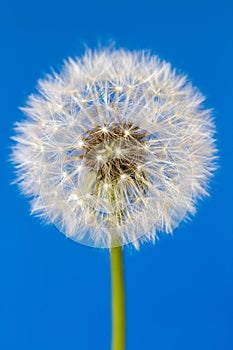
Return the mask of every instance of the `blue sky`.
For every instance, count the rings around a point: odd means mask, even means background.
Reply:
[[[18,107],[24,105],[27,95],[34,91],[37,80],[45,75],[53,67],[59,70],[65,57],[83,54],[85,44],[91,47],[114,40],[117,47],[122,46],[129,49],[148,49],[168,61],[181,72],[187,73],[194,84],[207,96],[206,107],[214,108],[214,115],[216,119],[220,166],[212,183],[211,197],[199,205],[198,212],[193,221],[176,229],[173,236],[164,236],[154,245],[146,244],[138,252],[125,250],[125,264],[127,315],[127,350],[155,349],[164,350],[229,350],[233,349],[233,269],[232,190],[232,104],[233,80],[232,59],[233,9],[230,1],[147,1],[121,1],[116,2],[96,1],[37,1],[2,1],[0,8],[0,35],[1,53],[0,57],[1,121],[1,203],[2,225],[0,240],[0,349],[7,350],[93,349],[98,350],[110,349],[111,327],[110,272],[108,251],[85,247],[67,239],[54,228],[41,225],[39,220],[29,216],[29,204],[10,183],[14,179],[12,166],[8,162],[13,123],[23,117]]]

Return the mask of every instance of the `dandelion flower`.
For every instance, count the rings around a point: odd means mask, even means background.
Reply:
[[[125,342],[124,291],[122,253],[122,246],[131,242],[137,249],[141,241],[155,241],[158,232],[171,233],[181,221],[194,214],[198,199],[208,194],[208,184],[215,168],[215,158],[214,129],[210,111],[203,108],[204,97],[188,82],[186,77],[177,73],[169,64],[145,52],[132,52],[124,50],[105,49],[97,51],[87,51],[82,58],[69,59],[60,74],[54,73],[39,82],[38,93],[30,96],[24,111],[27,118],[16,126],[15,144],[12,156],[17,169],[17,181],[23,193],[31,198],[32,213],[42,217],[54,224],[67,236],[80,243],[94,247],[111,248],[113,335],[112,350],[124,350]]]
[[[24,111],[28,119],[17,124],[13,159],[17,167],[18,181],[23,193],[31,198],[32,213],[45,218],[56,225],[67,236],[80,243],[97,247],[110,247],[132,243],[137,247],[140,240],[155,240],[158,231],[171,233],[181,220],[194,213],[197,199],[207,194],[208,182],[214,169],[215,148],[213,139],[214,129],[209,109],[203,109],[202,103],[204,98],[187,80],[185,76],[176,74],[169,64],[147,53],[105,49],[101,51],[87,51],[82,58],[69,59],[60,74],[54,73],[39,81],[38,93],[30,96]]]

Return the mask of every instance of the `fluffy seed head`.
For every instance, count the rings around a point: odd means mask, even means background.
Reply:
[[[198,198],[207,194],[207,186],[214,169],[215,148],[213,139],[214,129],[209,111],[202,108],[203,96],[187,82],[186,77],[177,75],[168,63],[146,53],[107,49],[98,52],[87,51],[82,58],[69,59],[60,74],[56,73],[39,82],[38,93],[29,97],[27,107],[23,109],[27,118],[16,126],[15,145],[13,151],[13,160],[17,169],[17,179],[23,193],[31,198],[32,213],[44,217],[54,224],[69,237],[83,244],[99,247],[109,247],[131,243],[137,247],[140,240],[155,240],[157,231],[172,232],[182,219],[195,212],[195,206]]]

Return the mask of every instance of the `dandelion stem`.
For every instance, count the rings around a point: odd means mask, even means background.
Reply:
[[[112,350],[125,350],[125,307],[124,284],[123,261],[122,246],[111,248],[111,265],[112,287]]]

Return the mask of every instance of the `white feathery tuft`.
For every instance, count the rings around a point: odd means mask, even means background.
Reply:
[[[215,131],[210,111],[203,108],[204,97],[190,84],[185,76],[177,75],[170,65],[156,57],[143,52],[104,49],[99,51],[88,50],[82,58],[69,59],[60,74],[53,73],[44,80],[39,81],[38,93],[29,97],[27,107],[22,109],[28,118],[16,125],[15,144],[12,157],[17,170],[17,181],[23,193],[31,198],[32,213],[45,218],[56,225],[67,236],[80,243],[91,246],[108,248],[131,243],[137,248],[141,240],[154,241],[159,230],[170,234],[180,221],[195,213],[196,201],[207,194],[209,180],[215,169],[216,150],[214,140]]]

